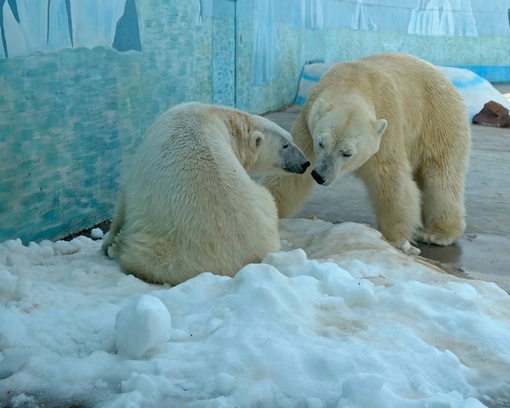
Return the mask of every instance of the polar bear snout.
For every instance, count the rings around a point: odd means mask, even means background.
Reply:
[[[333,155],[329,154],[323,155],[318,156],[315,163],[315,166],[312,171],[311,174],[316,183],[323,186],[327,186],[334,182],[341,174],[337,174],[339,167],[339,163],[335,160]]]
[[[291,163],[287,165],[284,166],[284,170],[290,173],[299,174],[303,174],[307,169],[310,165],[310,161],[307,161],[303,163]]]
[[[301,174],[305,172],[310,165],[310,163],[311,162],[307,161],[301,165],[302,168],[300,173],[298,174]]]
[[[286,143],[283,149],[283,169],[285,172],[297,174],[303,174],[307,169],[310,165],[309,161],[302,151],[293,143]]]
[[[313,178],[319,185],[323,185],[325,183],[325,179],[314,169],[315,170],[312,170],[311,174]]]

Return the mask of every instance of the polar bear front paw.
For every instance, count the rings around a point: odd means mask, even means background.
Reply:
[[[420,241],[427,244],[432,244],[440,246],[447,246],[453,244],[456,240],[456,238],[449,235],[443,233],[439,233],[436,231],[426,232],[428,231],[424,231],[420,234],[419,239]]]

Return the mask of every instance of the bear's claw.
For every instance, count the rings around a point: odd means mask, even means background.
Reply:
[[[453,244],[456,240],[456,239],[452,237],[445,234],[434,232],[429,233],[425,232],[421,232],[419,240],[422,242],[427,244],[431,244],[441,246],[447,246]]]
[[[419,255],[421,252],[421,250],[415,247],[407,240],[403,243],[393,243],[393,246],[401,250],[408,255],[415,256]]]

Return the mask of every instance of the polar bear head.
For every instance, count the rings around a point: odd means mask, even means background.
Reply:
[[[307,115],[307,121],[313,141],[313,146],[316,158],[315,166],[311,174],[317,183],[323,185],[328,185],[347,173],[354,171],[365,163],[373,155],[379,150],[381,138],[387,126],[387,119],[376,119],[374,108],[361,95],[350,94],[338,100],[333,104],[322,98],[315,100]]]
[[[300,174],[304,173],[310,164],[308,159],[293,141],[292,136],[282,128],[266,118],[256,115],[251,115],[251,124],[248,139],[249,147],[252,154],[250,162],[245,168],[249,174],[255,175],[287,173],[291,173]]]

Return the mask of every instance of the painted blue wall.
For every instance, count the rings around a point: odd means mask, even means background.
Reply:
[[[469,67],[493,82],[510,81],[510,31],[507,0],[341,0],[36,0],[0,0],[0,240],[19,237],[24,241],[58,238],[91,226],[112,216],[119,187],[130,159],[148,126],[165,110],[178,103],[191,100],[235,106],[252,113],[261,113],[293,102],[301,69],[310,60],[329,62],[344,61],[387,50],[408,52],[440,65]]]

